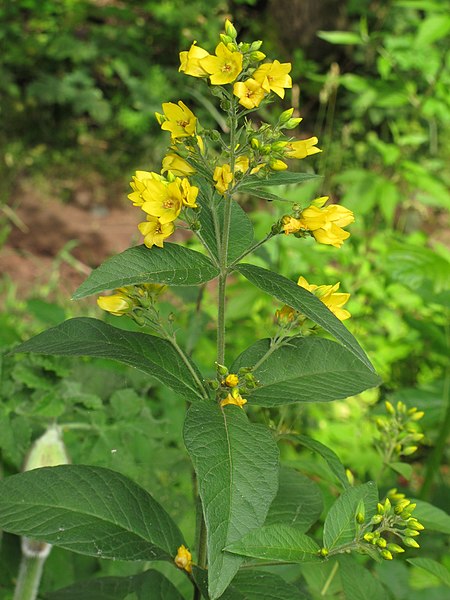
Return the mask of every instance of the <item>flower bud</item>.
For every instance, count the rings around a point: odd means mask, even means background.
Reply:
[[[417,421],[423,418],[424,414],[425,414],[424,411],[417,411],[419,412],[415,412],[411,417],[411,420],[416,421]]]
[[[379,503],[377,503],[377,512],[379,515],[383,515],[385,512],[385,508],[383,504]]]
[[[381,515],[377,514],[372,517],[371,522],[373,524],[380,524],[383,519],[383,515]]]
[[[382,537],[378,538],[380,539],[377,539],[376,545],[381,548],[386,548],[387,544],[387,540]]]
[[[62,437],[60,428],[56,426],[50,426],[46,432],[33,443],[23,466],[23,471],[27,471],[48,466],[55,466],[64,464],[68,464],[69,460]]]
[[[281,113],[280,118],[279,116],[278,122],[279,124],[283,124],[287,122],[291,118],[294,111],[294,108],[290,108]]]
[[[250,52],[250,60],[253,62],[260,62],[266,58],[266,55],[260,51]]]
[[[408,518],[407,524],[408,528],[413,529],[419,531],[421,531],[425,529],[423,525],[416,519],[414,518],[410,518],[409,520]]]
[[[287,142],[283,141],[277,141],[271,145],[272,151],[278,151],[283,149],[287,144]]]
[[[404,449],[403,449],[402,453],[404,456],[408,456],[413,454],[419,448],[416,446],[409,446]]]
[[[420,532],[416,530],[410,529],[412,528],[406,528],[402,533],[407,536],[411,537],[415,537],[420,535]]]
[[[278,159],[272,159],[269,164],[270,168],[275,171],[283,171],[287,169],[288,165],[284,162]]]
[[[405,414],[406,412],[406,406],[402,401],[398,401],[397,404],[397,412]]]
[[[363,524],[365,520],[364,514],[362,512],[358,512],[355,518],[357,523],[359,524]]]
[[[251,145],[254,149],[258,149],[260,147],[260,143],[258,139],[256,138],[251,138]]]
[[[321,548],[319,552],[320,556],[325,557],[329,554],[329,552],[327,548]]]
[[[258,41],[255,41],[251,44],[250,49],[252,51],[256,51],[260,49],[263,43],[261,40],[256,40]]]
[[[287,121],[283,126],[284,130],[285,129],[291,130],[296,128],[302,120],[302,118],[297,118],[299,117],[295,118],[292,118]]]
[[[224,376],[228,375],[228,371],[229,372],[227,367],[218,363],[216,363],[217,371],[220,375]]]
[[[380,554],[381,555],[383,559],[388,560],[393,560],[393,557],[390,551],[386,549],[385,549],[381,551]]]
[[[390,501],[389,498],[386,498],[384,502],[384,509],[385,513],[387,513],[391,510],[392,506]]]
[[[225,33],[233,40],[235,40],[237,36],[237,32],[235,28],[228,18],[227,20],[226,18],[225,25]]]
[[[393,415],[395,414],[395,410],[393,406],[389,401],[385,401],[385,405],[386,409],[389,414]]]
[[[347,479],[349,482],[351,486],[353,486],[355,481],[354,476],[350,469],[346,469],[345,472]]]
[[[403,539],[403,541],[404,545],[413,548],[420,548],[420,546],[417,542],[417,541],[410,537],[407,537]]]
[[[374,539],[375,536],[374,535],[372,532],[367,532],[363,537],[363,538],[366,542],[371,543]]]
[[[232,39],[230,36],[224,34],[220,34],[220,38],[222,43],[226,46],[234,41]]]
[[[237,375],[235,374],[228,374],[225,379],[224,382],[224,384],[228,387],[234,387],[238,385],[239,381],[239,379]]]
[[[402,548],[402,547],[397,544],[393,543],[389,543],[387,546],[387,550],[388,550],[391,552],[398,553],[402,553],[406,551]]]

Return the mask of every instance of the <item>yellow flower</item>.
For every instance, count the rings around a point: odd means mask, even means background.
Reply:
[[[183,158],[173,153],[168,153],[164,158],[162,162],[162,172],[170,171],[173,175],[178,176],[190,176],[196,172],[194,168]]]
[[[233,173],[231,173],[230,165],[226,164],[222,166],[217,166],[214,171],[213,178],[215,182],[215,186],[219,193],[224,194],[227,189],[228,189],[234,178]]]
[[[340,248],[345,240],[351,235],[342,228],[354,221],[354,215],[351,211],[339,205],[334,204],[322,208],[312,205],[301,212],[300,220],[302,228],[311,232],[317,242]]]
[[[190,208],[197,208],[196,200],[198,195],[199,189],[198,187],[190,185],[189,181],[184,178],[181,180],[177,178],[176,182],[179,187],[181,193],[181,197],[183,205]]]
[[[352,317],[348,310],[344,309],[343,307],[347,302],[351,295],[347,293],[338,293],[337,291],[340,286],[340,282],[333,285],[324,285],[318,286],[313,284],[309,284],[305,278],[301,276],[298,280],[298,285],[303,288],[309,291],[319,298],[336,317],[342,321]]]
[[[283,161],[279,159],[274,159],[270,161],[270,168],[275,171],[282,171],[287,169],[288,165]]]
[[[266,63],[260,66],[253,74],[253,78],[260,83],[263,89],[268,93],[272,91],[277,94],[280,98],[284,98],[285,93],[284,88],[292,88],[292,79],[288,74],[291,70],[292,67],[290,63],[280,63],[277,59],[272,63]]]
[[[163,247],[163,241],[173,233],[175,228],[173,222],[162,224],[158,218],[148,215],[146,222],[143,222],[138,225],[139,230],[144,237],[144,244],[149,248],[155,245],[161,248]]]
[[[247,400],[241,397],[239,393],[235,393],[234,396],[232,394],[228,394],[228,396],[220,402],[220,406],[223,407],[227,405],[235,405],[242,408],[242,407],[246,402],[247,404]]]
[[[164,179],[158,174],[153,172],[140,171],[136,171],[136,175],[132,177],[133,181],[129,183],[133,191],[128,197],[132,202],[134,206],[140,206],[150,198],[147,190],[147,186],[146,182],[149,180],[158,180],[160,181]]]
[[[209,74],[201,65],[199,60],[209,56],[208,52],[202,48],[196,46],[196,42],[195,40],[188,51],[184,51],[179,54],[181,66],[179,67],[179,71],[195,77],[208,77]]]
[[[153,217],[158,217],[160,224],[164,225],[175,220],[180,213],[183,205],[183,200],[181,188],[176,181],[168,183],[152,180],[147,180],[147,199],[141,207],[143,211]]]
[[[192,571],[192,556],[189,550],[183,545],[178,548],[176,558],[175,556],[174,561],[177,567],[189,573],[193,572]]]
[[[200,59],[200,65],[206,72],[210,74],[210,82],[214,85],[222,85],[233,82],[242,71],[243,56],[239,51],[234,52],[230,51],[221,41],[216,48],[215,55],[211,55]]]
[[[287,325],[293,321],[297,311],[294,309],[284,304],[283,308],[276,311],[275,316],[276,319],[280,325]]]
[[[234,84],[233,91],[234,95],[239,98],[239,103],[248,109],[252,109],[258,107],[265,95],[265,91],[259,82],[252,78],[251,78],[243,82],[237,82]]]
[[[308,156],[321,152],[321,150],[314,145],[318,143],[318,137],[312,137],[305,140],[301,140],[288,143],[285,148],[285,156],[289,158],[293,158],[302,159]]]
[[[99,307],[115,316],[121,316],[126,314],[131,311],[136,304],[126,293],[126,288],[119,288],[116,292],[118,293],[108,296],[101,296],[96,300]]]
[[[228,387],[236,387],[238,384],[239,383],[239,379],[237,375],[235,374],[228,374],[223,383]]]
[[[282,220],[282,221],[284,233],[287,235],[298,232],[302,229],[302,225],[300,220],[295,218],[291,216],[284,216]]]
[[[164,130],[170,131],[173,139],[194,135],[196,126],[197,119],[191,110],[180,100],[178,104],[172,103],[163,103],[162,106],[166,120],[162,122],[161,127]]]
[[[250,162],[248,156],[242,155],[237,158],[235,162],[235,171],[245,173],[248,171]]]

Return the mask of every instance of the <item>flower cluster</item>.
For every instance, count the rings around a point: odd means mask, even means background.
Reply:
[[[217,364],[217,379],[209,380],[208,383],[212,389],[216,391],[219,400],[220,406],[235,405],[242,408],[248,401],[241,395],[248,393],[258,386],[258,382],[252,373],[252,368],[243,368],[239,369],[238,374],[230,373],[226,366]]]
[[[293,214],[282,217],[280,226],[286,235],[293,234],[297,237],[313,236],[316,241],[322,244],[331,245],[335,247],[340,248],[345,240],[351,235],[343,229],[345,227],[354,221],[354,214],[349,210],[342,206],[335,204],[324,206],[329,197],[325,196],[314,200],[311,205],[304,209],[299,209]]]
[[[411,456],[418,448],[418,442],[424,439],[424,434],[419,430],[418,421],[424,416],[424,412],[419,410],[415,407],[408,409],[404,403],[400,401],[394,406],[387,400],[385,404],[387,415],[376,417],[376,424],[377,428],[380,433],[380,439],[376,442],[380,452],[383,456],[386,463],[397,460],[402,456]]]
[[[307,290],[319,298],[336,317],[342,321],[351,317],[350,312],[343,308],[350,298],[350,294],[338,292],[340,286],[340,282],[333,285],[319,285],[309,284],[307,280],[301,275],[296,283],[301,287]],[[276,312],[276,319],[279,325],[285,328],[292,328],[303,323],[306,317],[291,307],[286,305],[281,309]]]
[[[156,300],[161,293],[165,290],[167,286],[156,284],[143,284],[139,285],[122,287],[114,290],[114,293],[108,296],[101,296],[96,300],[99,307],[115,316],[120,316],[127,315],[133,318],[139,324],[143,325],[142,313],[152,309]]]
[[[405,551],[403,546],[413,548],[420,548],[415,538],[420,534],[424,527],[412,514],[417,505],[406,499],[404,494],[398,493],[396,489],[392,489],[388,493],[383,503],[377,503],[377,513],[372,517],[367,525],[363,526],[364,516],[362,512],[357,513],[356,520],[362,527],[362,549],[368,551],[369,555],[371,550],[376,549],[381,557],[386,560],[392,560],[395,555]]]

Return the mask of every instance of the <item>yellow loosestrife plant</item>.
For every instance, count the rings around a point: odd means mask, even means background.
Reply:
[[[354,213],[323,195],[304,206],[295,205],[277,220],[263,238],[255,240],[251,216],[240,204],[248,195],[258,198],[263,211],[265,200],[277,202],[285,185],[298,185],[315,175],[296,171],[298,162],[321,152],[317,138],[297,139],[292,132],[302,120],[289,107],[269,124],[257,117],[257,110],[285,97],[292,86],[291,63],[265,57],[261,41],[241,42],[229,20],[212,53],[195,42],[180,54],[180,74],[194,78],[224,113],[227,133],[204,129],[195,104],[178,99],[164,103],[155,118],[170,138],[160,171],[137,171],[132,178],[129,200],[144,215],[139,227],[144,243],[111,258],[95,270],[73,295],[75,299],[99,293],[98,306],[116,317],[132,318],[138,331],[118,328],[94,318],[74,318],[23,343],[16,351],[111,358],[139,369],[174,391],[180,399],[180,411],[186,410],[183,438],[192,463],[198,508],[196,537],[188,540],[152,492],[123,475],[97,466],[69,465],[29,471],[0,481],[0,528],[80,553],[101,558],[150,562],[165,560],[189,578],[193,598],[257,597],[262,588],[274,600],[298,597],[298,589],[264,567],[274,563],[313,563],[316,570],[335,574],[343,554],[360,553],[390,561],[406,548],[417,547],[416,538],[424,527],[413,515],[414,505],[394,491],[380,503],[375,482],[351,483],[338,457],[321,443],[262,418],[268,408],[273,416],[280,406],[343,399],[380,383],[366,354],[342,322],[352,316],[345,307],[350,295],[335,282],[309,283],[300,272],[298,283],[252,263],[253,252],[277,236],[289,236],[295,252],[315,252],[305,238],[339,249],[349,238]],[[164,319],[158,308],[159,296],[170,286],[200,286],[214,279],[217,283],[216,354],[206,369],[180,344],[172,318]],[[275,300],[272,337],[256,341],[238,356],[230,356],[227,347],[227,286],[230,278],[242,277]],[[336,476],[340,490],[321,527],[311,529],[320,518],[323,506],[320,487],[297,471],[280,465],[280,449],[293,451],[302,445],[323,456]],[[181,594],[159,570],[149,569],[116,584],[132,594],[143,585],[166,590],[164,598],[156,590],[151,600],[177,600]],[[178,227],[191,230],[203,251],[173,242]],[[301,509],[304,493],[316,499],[308,514]],[[93,598],[101,578],[84,586]]]

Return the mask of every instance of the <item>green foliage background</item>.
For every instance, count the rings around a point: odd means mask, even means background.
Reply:
[[[401,400],[424,411],[425,445],[410,459],[414,474],[409,482],[392,472],[380,487],[403,487],[443,508],[448,487],[445,447],[449,419],[448,322],[450,260],[446,216],[449,207],[450,59],[447,45],[450,23],[446,3],[432,0],[366,1],[346,0],[330,17],[329,2],[272,1],[158,1],[16,0],[0,5],[0,205],[12,203],[19,180],[45,175],[58,187],[59,178],[101,173],[105,186],[116,179],[125,182],[136,167],[155,168],[167,143],[152,115],[163,101],[187,100],[206,126],[223,126],[213,106],[178,74],[177,51],[188,47],[194,38],[210,48],[228,15],[250,37],[263,39],[276,57],[292,61],[301,92],[285,102],[300,108],[302,134],[318,135],[323,153],[310,162],[324,179],[285,193],[302,203],[327,193],[354,211],[357,218],[350,239],[338,253],[321,246],[310,259],[307,241],[300,246],[280,236],[254,260],[256,266],[272,268],[295,280],[301,273],[315,283],[341,282],[342,290],[352,292],[350,329],[362,343],[384,381],[382,388],[342,402],[281,410],[282,423],[329,445],[361,481],[378,476],[381,462],[371,443],[376,433],[370,416],[383,413],[382,400]],[[190,486],[188,457],[180,444],[183,415],[176,396],[138,372],[100,360],[85,361],[34,356],[18,359],[5,355],[11,345],[74,314],[81,314],[81,309],[42,298],[19,300],[2,286],[6,309],[0,315],[1,334],[0,448],[4,473],[19,471],[29,444],[54,419],[68,424],[65,439],[74,463],[84,463],[115,468],[150,489],[192,543],[194,509]],[[256,338],[270,335],[274,304],[248,283],[238,278],[230,289],[231,355],[236,356]],[[199,297],[189,287],[171,290],[183,343],[207,369],[215,340],[204,334],[215,315],[214,299],[206,291],[198,311]],[[54,589],[94,574],[135,574],[142,566],[98,561],[54,549],[47,564],[42,591]],[[438,581],[417,567],[399,563],[376,567],[394,599],[446,598]],[[307,474],[320,474],[325,500],[331,505],[333,476],[309,451],[298,452],[286,445],[283,459]],[[0,594],[10,599],[19,557],[17,540],[5,534],[0,557]],[[286,207],[275,204],[246,204],[262,237]],[[423,554],[448,563],[444,539],[423,537]],[[256,417],[281,427],[279,414],[271,409],[253,409]],[[314,582],[312,566],[302,574],[316,598],[325,582]],[[0,240],[4,240],[11,225],[6,216],[0,213]],[[301,589],[293,570],[286,568],[286,577]],[[185,583],[181,575],[176,583],[183,592]],[[328,598],[341,597],[331,586]],[[167,314],[174,309],[169,302],[162,305]]]

